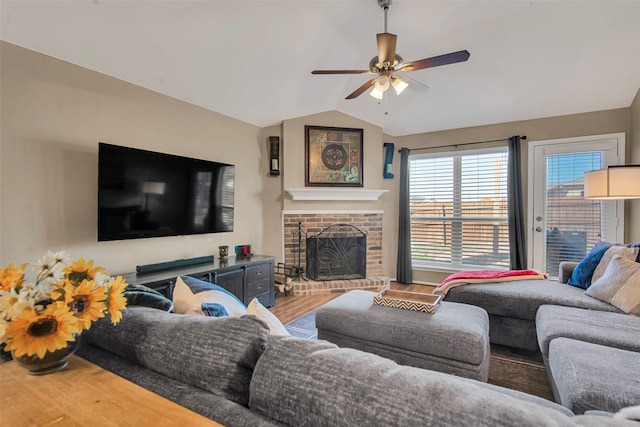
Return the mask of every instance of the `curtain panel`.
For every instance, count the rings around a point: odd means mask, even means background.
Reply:
[[[525,214],[523,206],[522,172],[521,159],[521,136],[511,136],[508,142],[508,179],[507,187],[508,209],[508,217],[510,260],[510,268],[513,270],[519,270],[526,269],[527,262],[525,224]]]
[[[404,147],[400,149],[401,165],[399,183],[399,212],[398,235],[397,275],[397,282],[405,284],[411,284],[413,280],[412,275],[411,248],[411,229],[410,206],[410,190],[409,167],[409,157],[410,149]]]

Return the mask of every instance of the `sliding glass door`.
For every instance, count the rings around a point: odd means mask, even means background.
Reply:
[[[590,200],[584,198],[584,173],[591,170],[600,169],[609,165],[624,163],[624,134],[616,134],[603,136],[532,142],[529,148],[529,241],[531,245],[529,265],[554,277],[558,276],[559,262],[564,261],[580,261],[594,243],[600,240],[622,241],[624,220],[623,215],[623,206],[622,202]]]

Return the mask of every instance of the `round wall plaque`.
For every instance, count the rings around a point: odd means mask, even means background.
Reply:
[[[347,157],[348,155],[346,151],[341,145],[337,144],[330,144],[325,147],[322,151],[322,155],[321,155],[323,163],[326,167],[332,170],[338,170],[343,168],[347,162]]]

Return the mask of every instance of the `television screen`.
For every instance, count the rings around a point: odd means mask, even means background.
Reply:
[[[103,143],[99,143],[98,172],[98,241],[102,241],[224,232],[233,231],[234,219],[234,203],[235,169],[233,165],[154,152]]]

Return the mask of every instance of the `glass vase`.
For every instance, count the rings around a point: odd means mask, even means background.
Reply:
[[[69,359],[74,353],[78,347],[80,336],[77,334],[75,341],[68,342],[66,347],[52,352],[47,351],[42,359],[35,355],[29,356],[25,355],[16,357],[13,350],[11,353],[13,358],[18,364],[26,369],[30,375],[43,375],[63,370],[68,364]]]

